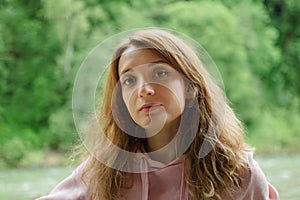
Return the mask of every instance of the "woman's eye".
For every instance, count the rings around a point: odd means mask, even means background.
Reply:
[[[127,85],[128,86],[134,83],[135,82],[135,78],[133,77],[126,77],[123,81],[123,85]]]
[[[154,77],[158,78],[165,77],[169,72],[166,70],[159,69],[161,70],[156,70],[154,74]]]

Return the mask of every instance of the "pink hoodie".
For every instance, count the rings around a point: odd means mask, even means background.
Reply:
[[[141,167],[149,169],[152,172],[144,173],[136,173],[133,177],[134,181],[133,188],[123,190],[124,199],[129,200],[166,200],[170,199],[175,200],[188,200],[188,190],[184,180],[184,164],[185,156],[182,156],[167,165],[151,159],[145,155],[141,158]],[[253,153],[246,153],[249,163],[250,170],[248,175],[243,178],[242,188],[234,194],[234,200],[279,200],[279,196],[277,191],[267,180],[259,166],[253,158]],[[36,199],[39,200],[90,200],[85,187],[81,180],[81,173],[84,166],[84,162],[67,178],[55,187],[48,196],[46,196]],[[225,200],[231,198],[224,196],[221,197]]]

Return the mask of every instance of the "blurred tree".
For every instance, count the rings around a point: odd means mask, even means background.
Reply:
[[[52,149],[65,150],[72,144],[76,135],[72,117],[71,104],[72,87],[76,73],[81,63],[91,50],[103,40],[116,33],[134,28],[157,26],[168,27],[187,34],[200,43],[211,55],[219,68],[224,79],[227,94],[243,121],[250,125],[254,122],[260,122],[255,128],[256,136],[268,131],[272,123],[293,121],[292,126],[296,126],[300,117],[298,113],[285,111],[286,108],[300,108],[300,84],[298,80],[300,76],[299,58],[300,54],[299,19],[300,1],[294,0],[245,0],[241,1],[235,0],[198,0],[190,1],[168,0],[152,0],[146,1],[124,0],[51,0],[33,1],[2,0],[0,10],[0,129],[1,139],[0,146],[5,147],[0,157],[4,159],[5,149],[10,150],[14,145],[18,145],[15,154],[9,157],[13,160],[23,156],[22,151],[29,146],[40,148],[43,137],[47,137],[45,141]],[[291,128],[293,134],[286,130],[289,126],[279,125],[265,136],[289,144],[298,132],[297,127]],[[282,107],[274,110],[260,108],[271,103]],[[289,134],[294,136],[283,139],[283,134]],[[112,55],[100,55],[108,58]],[[274,130],[276,137],[271,137]]]
[[[16,126],[23,126],[30,127],[34,129],[39,129],[39,127],[47,124],[49,110],[54,110],[59,107],[62,100],[60,94],[61,90],[59,81],[60,77],[60,73],[56,65],[55,57],[60,53],[60,49],[57,43],[57,39],[54,35],[51,27],[43,16],[42,7],[39,1],[35,1],[23,2],[11,0],[12,1],[4,1],[0,9],[0,31],[0,44],[1,58],[0,62],[1,82],[1,97],[0,102],[3,107],[1,112],[3,123],[10,123]]]
[[[278,99],[280,104],[286,106],[292,107],[296,107],[300,108],[300,84],[299,80],[300,74],[300,9],[300,1],[296,0],[263,0],[264,4],[271,18],[274,25],[279,31],[279,36],[277,42],[278,47],[281,49],[282,59],[280,65],[274,65],[273,67],[271,76],[273,77],[271,84],[277,86],[276,90],[278,91]]]
[[[178,2],[167,7],[167,13],[168,19],[166,24],[173,29],[187,34],[199,42],[208,52],[210,54],[220,70],[225,83],[226,93],[231,101],[233,102],[233,106],[242,117],[245,123],[250,124],[257,116],[260,106],[262,89],[261,91],[258,80],[253,74],[249,65],[242,35],[240,33],[238,20],[234,13],[221,4],[216,2],[200,1],[202,2]]]
[[[238,18],[239,24],[239,31],[241,34],[246,52],[248,65],[253,74],[259,79],[259,83],[260,87],[263,87],[264,94],[263,95],[264,98],[261,99],[265,106],[270,104],[276,96],[273,89],[274,85],[268,85],[274,77],[270,76],[270,75],[275,65],[276,66],[281,62],[281,55],[279,49],[275,46],[276,40],[278,36],[278,31],[272,26],[270,18],[261,3],[252,2],[251,0],[245,0],[240,3],[235,5],[232,9]]]
[[[55,57],[57,67],[63,75],[61,79],[56,81],[60,82],[64,90],[64,95],[65,100],[60,109],[54,110],[50,113],[48,113],[48,121],[46,142],[52,150],[62,150],[64,151],[70,149],[72,145],[75,141],[77,136],[72,116],[71,104],[72,100],[72,87],[76,73],[82,61],[92,47],[91,44],[103,36],[102,34],[99,34],[99,28],[93,26],[97,22],[102,22],[106,20],[106,13],[99,7],[87,7],[83,1],[73,0],[60,1],[58,0],[48,1],[44,0],[42,2],[47,20],[53,25],[53,33],[59,40],[58,45],[62,51],[59,55]],[[92,34],[98,34],[98,38]]]

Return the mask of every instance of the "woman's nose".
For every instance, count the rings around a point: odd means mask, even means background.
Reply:
[[[153,84],[146,83],[142,85],[138,90],[138,94],[140,98],[144,98],[149,96],[153,96],[155,93],[155,91],[152,85]]]

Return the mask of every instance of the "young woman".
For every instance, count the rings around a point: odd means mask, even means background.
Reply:
[[[246,200],[251,199],[256,200],[279,199],[277,191],[267,180],[257,163],[252,156],[252,151],[244,141],[244,132],[241,124],[228,104],[222,91],[212,79],[195,52],[178,37],[166,31],[157,29],[148,29],[138,31],[122,42],[114,52],[109,70],[105,89],[103,105],[100,115],[99,122],[103,128],[104,136],[101,141],[95,142],[93,150],[85,161],[66,179],[61,183],[47,196],[39,198],[39,200],[78,199],[109,200],[133,199],[148,200],[163,200],[167,199],[178,200],[222,199]]]

